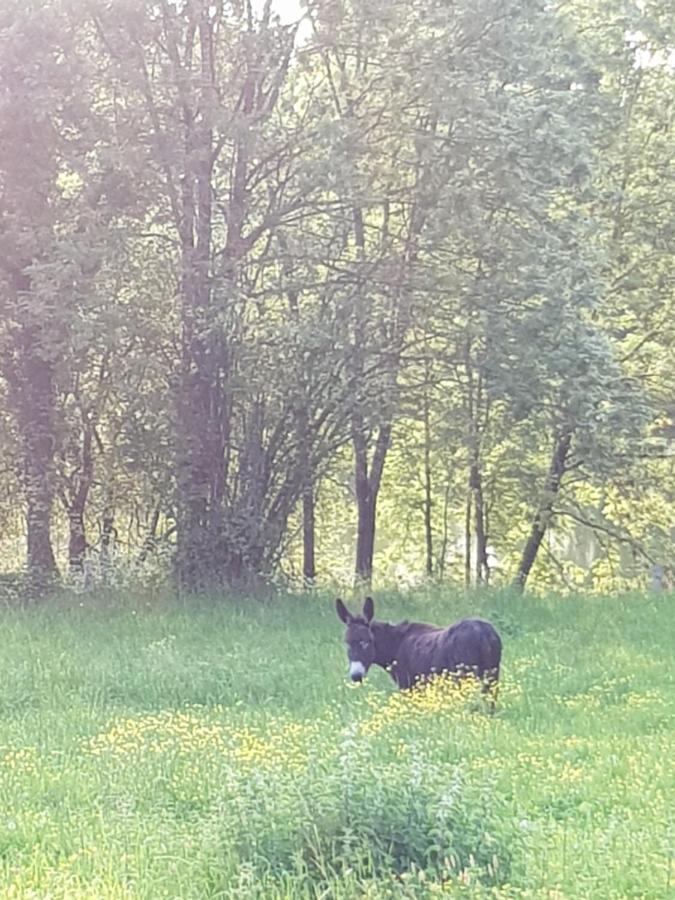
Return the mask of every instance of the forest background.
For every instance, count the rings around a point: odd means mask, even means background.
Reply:
[[[0,543],[6,574],[25,566],[30,594],[42,593],[61,577],[88,584],[174,578],[185,592],[219,584],[234,590],[277,580],[292,584],[358,581],[407,584],[429,579],[605,591],[666,581],[675,559],[675,306],[675,10],[664,0],[542,3],[534,0],[313,0],[302,8],[246,0],[4,0],[0,12]]]

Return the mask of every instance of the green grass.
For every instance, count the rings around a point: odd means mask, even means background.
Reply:
[[[47,608],[0,611],[0,898],[375,898],[398,897],[675,898],[675,605],[673,596],[548,599],[499,595],[470,596],[439,592],[378,596],[381,617],[447,622],[471,610],[492,618],[504,639],[503,681],[498,712],[493,718],[454,691],[433,689],[411,699],[396,693],[386,674],[377,671],[358,689],[347,684],[341,625],[328,598],[286,597],[272,604],[222,602],[188,609],[138,599],[60,600]]]

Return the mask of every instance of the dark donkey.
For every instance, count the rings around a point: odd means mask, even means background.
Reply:
[[[496,630],[488,621],[478,618],[464,618],[446,628],[406,621],[394,624],[374,620],[374,603],[372,597],[367,597],[361,615],[352,616],[341,599],[336,599],[337,614],[347,627],[345,637],[349,662],[349,673],[352,681],[360,682],[374,663],[385,668],[400,688],[405,689],[436,674],[448,673],[461,677],[473,674],[483,682],[483,691],[496,696],[502,647],[501,640]]]

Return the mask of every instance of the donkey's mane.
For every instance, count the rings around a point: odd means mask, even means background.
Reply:
[[[438,630],[440,631],[444,629],[432,624],[408,620],[407,619],[396,623],[388,623],[390,628],[394,628],[398,633],[403,634],[413,631],[420,630],[425,631]]]

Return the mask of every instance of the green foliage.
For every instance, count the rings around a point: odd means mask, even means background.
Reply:
[[[312,3],[299,30],[246,6],[86,0],[51,0],[41,6],[10,3],[0,17],[0,112],[8,124],[0,152],[0,346],[2,350],[0,516],[3,565],[15,569],[26,517],[34,552],[36,532],[48,567],[52,555],[109,578],[113,559],[129,564],[208,532],[199,567],[224,582],[301,574],[299,535],[314,503],[319,577],[350,580],[359,515],[372,501],[350,486],[382,447],[383,481],[366,485],[377,498],[379,515],[375,572],[382,582],[419,580],[425,572],[457,581],[510,581],[519,569],[528,535],[543,521],[546,536],[531,569],[534,584],[606,589],[645,582],[655,561],[669,566],[673,556],[674,272],[673,12],[665,2],[569,3],[562,7],[512,0]],[[550,466],[562,434],[571,436],[559,483],[550,491]]]

